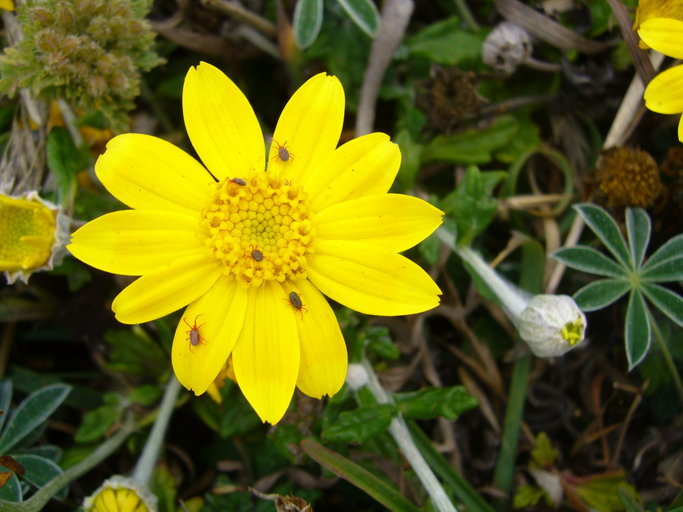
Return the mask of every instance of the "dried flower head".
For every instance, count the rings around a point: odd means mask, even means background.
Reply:
[[[514,72],[518,66],[525,62],[529,57],[533,48],[530,35],[522,27],[510,22],[506,21],[497,25],[489,34],[483,43],[482,54],[483,61],[487,64],[499,70],[510,74]]]
[[[133,99],[139,94],[140,70],[148,70],[162,62],[152,48],[155,35],[144,18],[152,3],[147,0],[29,0],[18,7],[18,18],[23,34],[21,41],[0,55],[0,91],[13,95],[20,88],[28,88],[34,96],[47,101],[58,98],[64,98],[76,107],[86,111],[101,110],[110,121],[113,128],[123,128],[126,118],[125,113],[133,107]]]
[[[659,195],[662,189],[658,166],[652,157],[643,150],[627,147],[607,149],[603,152],[599,161],[598,180],[598,186],[601,191],[606,194],[609,205],[614,206],[649,207]]]

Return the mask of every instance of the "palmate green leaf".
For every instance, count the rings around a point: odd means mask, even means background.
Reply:
[[[662,261],[656,264],[652,265],[647,264],[643,269],[641,277],[644,281],[667,282],[683,280],[683,254],[679,254],[677,257],[673,257]]]
[[[393,395],[398,409],[405,417],[416,419],[432,419],[440,416],[452,421],[456,420],[461,414],[477,406],[477,400],[464,389],[463,385],[443,388],[427,388],[415,392],[397,393]]]
[[[367,34],[374,38],[379,27],[380,21],[379,13],[374,3],[369,0],[336,0],[338,2],[357,26]]]
[[[640,267],[642,263],[650,241],[651,227],[650,218],[644,210],[639,208],[634,209],[626,208],[626,223],[628,238],[632,259],[636,268]]]
[[[553,253],[553,257],[568,266],[572,268],[593,274],[611,277],[623,277],[627,274],[624,268],[597,250],[587,246],[576,245],[578,246],[562,248]]]
[[[355,410],[342,412],[334,423],[324,428],[321,435],[324,440],[332,442],[353,443],[362,443],[383,432],[387,429],[392,419],[396,414],[396,408],[389,404],[374,405],[362,406]]]
[[[586,223],[614,256],[627,270],[634,269],[631,260],[631,256],[623,236],[618,226],[612,217],[602,208],[592,204],[586,203],[574,206]]]
[[[643,270],[656,266],[663,262],[680,257],[683,253],[683,234],[679,234],[666,242],[653,254],[649,257],[643,268]]]
[[[629,281],[622,279],[603,279],[592,282],[578,290],[573,297],[580,309],[586,312],[595,311],[603,308],[611,304],[616,301],[629,291],[631,284]]]
[[[406,498],[391,484],[375,475],[349,459],[325,447],[313,439],[306,439],[300,443],[304,451],[314,460],[322,466],[336,475],[344,479],[365,492],[379,503],[393,512],[419,512],[418,508]]]
[[[32,393],[14,410],[5,427],[0,438],[0,454],[7,453],[17,444],[47,420],[50,415],[55,411],[64,400],[71,389],[69,385],[59,384],[54,384],[42,388]]]
[[[625,345],[629,366],[629,371],[639,364],[646,356],[651,343],[651,329],[648,308],[640,291],[634,290],[630,296],[626,314],[625,329]]]
[[[677,324],[683,327],[683,297],[668,289],[659,285],[652,283],[643,283],[642,290],[646,297],[661,311]]]
[[[323,17],[323,4],[322,0],[298,0],[294,11],[293,22],[293,30],[298,46],[302,49],[309,47],[317,38],[321,28]]]

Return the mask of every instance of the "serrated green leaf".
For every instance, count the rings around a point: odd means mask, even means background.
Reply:
[[[454,66],[466,60],[473,61],[480,61],[481,50],[486,34],[469,32],[462,28],[458,18],[450,18],[430,25],[407,40],[408,51],[413,55],[423,57],[434,63],[445,65]]]
[[[322,25],[323,13],[323,4],[322,0],[298,0],[295,9],[293,19],[293,30],[298,46],[302,49],[309,47],[317,38]]]
[[[484,129],[473,129],[446,136],[437,136],[430,143],[423,147],[421,158],[423,163],[438,161],[459,164],[481,164],[491,162],[493,158],[492,153],[510,143],[517,133],[518,129],[518,122],[513,116],[501,116],[490,126]]]
[[[374,3],[369,0],[336,0],[342,7],[354,23],[369,36],[374,38],[379,27],[380,21],[379,13]]]
[[[659,285],[651,283],[643,283],[642,290],[648,299],[661,311],[677,324],[683,327],[683,297],[668,289]]]
[[[17,461],[24,467],[25,472],[22,477],[31,484],[37,488],[41,488],[53,478],[63,472],[61,468],[51,460],[37,455],[29,454],[15,456]],[[66,495],[68,487],[65,487],[61,493],[60,498]]]
[[[628,280],[610,279],[601,279],[603,280],[594,281],[583,287],[574,294],[574,299],[579,307],[585,312],[595,311],[603,308],[611,304],[619,299],[631,289],[631,284]]]
[[[50,132],[47,139],[46,148],[47,164],[50,171],[54,174],[57,186],[58,200],[59,204],[65,207],[71,204],[74,198],[77,187],[76,176],[77,172],[84,169],[88,166],[89,162],[87,154],[77,148],[72,139],[68,131],[62,127],[55,127]]]
[[[597,250],[587,246],[576,245],[578,246],[561,248],[554,252],[553,257],[569,267],[589,273],[609,277],[623,277],[627,275],[623,267]]]
[[[680,254],[676,257],[672,257],[654,265],[647,265],[643,270],[641,276],[644,281],[669,282],[683,280],[683,254]]]
[[[659,264],[665,261],[679,257],[683,254],[683,234],[679,234],[666,242],[650,256],[643,267],[643,271],[646,269]]]
[[[379,503],[393,512],[419,512],[418,508],[404,497],[394,486],[363,468],[354,462],[329,449],[312,439],[306,439],[300,443],[304,451],[314,460],[322,466],[336,475],[346,480],[366,493]]]
[[[84,443],[95,441],[103,438],[110,429],[113,426],[121,419],[123,412],[122,408],[117,405],[106,405],[85,413],[81,424],[74,437],[77,442]]]
[[[515,491],[515,494],[513,500],[513,509],[528,509],[528,507],[533,507],[539,503],[542,498],[548,506],[552,506],[552,501],[545,491],[542,489],[537,487],[526,485],[519,485]]]
[[[633,209],[628,207],[626,210],[626,224],[629,243],[631,254],[635,267],[638,268],[642,263],[650,241],[651,227],[650,219],[646,212],[640,208]]]
[[[11,449],[47,420],[50,415],[61,405],[71,389],[69,385],[59,384],[54,384],[42,388],[32,393],[22,401],[20,405],[13,411],[0,437],[0,454],[8,453]]]
[[[467,392],[463,386],[454,386],[443,388],[428,388],[413,392],[397,393],[394,397],[398,410],[406,417],[416,419],[432,419],[440,416],[452,421],[456,420],[461,414],[477,406],[477,400]]]
[[[631,260],[631,256],[623,236],[617,224],[607,211],[600,207],[589,203],[585,203],[574,206],[586,223],[614,256],[627,270],[634,269]]]
[[[341,413],[335,423],[323,429],[322,434],[322,439],[331,442],[354,443],[362,443],[385,431],[388,427],[396,413],[396,408],[389,404],[378,404],[380,405],[364,406],[360,407],[352,411],[346,411]]]
[[[638,290],[634,290],[630,296],[626,315],[625,328],[625,345],[629,366],[629,371],[639,364],[646,356],[651,343],[651,331],[648,310],[642,295]]]
[[[386,327],[382,326],[369,325],[358,334],[359,341],[366,351],[382,358],[382,359],[395,360],[400,356],[400,351],[392,339],[389,331]]]
[[[545,432],[540,432],[536,437],[536,442],[534,447],[531,452],[531,458],[533,463],[539,468],[544,468],[549,467],[554,464],[558,454],[557,450],[553,446]]]

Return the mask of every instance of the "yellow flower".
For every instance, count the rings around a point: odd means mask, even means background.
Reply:
[[[189,304],[177,328],[172,351],[173,368],[180,382],[197,394],[205,393],[232,354],[234,373],[240,389],[262,420],[274,424],[284,415],[296,387],[313,398],[335,394],[343,384],[347,367],[346,347],[335,315],[323,295],[364,314],[401,315],[425,311],[438,305],[440,290],[424,270],[398,253],[418,244],[441,223],[442,212],[415,197],[387,193],[400,166],[400,150],[384,133],[371,133],[336,148],[342,127],[345,95],[338,79],[321,73],[308,80],[291,98],[280,117],[267,156],[259,123],[247,100],[234,83],[214,66],[203,63],[186,74],[183,92],[183,113],[190,140],[206,168],[181,150],[159,138],[138,134],[125,134],[112,139],[94,167],[99,178],[112,194],[133,209],[104,215],[74,232],[69,250],[82,261],[109,272],[140,277],[119,294],[111,305],[119,322],[134,324],[161,317]]]
[[[648,85],[644,94],[646,105],[652,111],[664,114],[683,114],[683,65],[678,65],[659,73]],[[638,33],[642,40],[656,51],[677,59],[683,58],[683,20],[671,18],[649,18],[641,24]],[[679,141],[683,141],[683,119],[679,121],[678,132]]]
[[[2,9],[10,11],[14,11],[15,6],[13,0],[0,0],[0,9]]]
[[[156,512],[156,498],[138,484],[132,479],[116,475],[106,480],[92,495],[85,499],[83,507],[86,512]]]
[[[4,271],[7,279],[11,285],[17,277],[25,282],[34,270],[52,268],[52,257],[58,252],[59,238],[58,228],[62,220],[57,207],[39,198],[36,192],[31,192],[22,197],[13,197],[0,193],[0,256],[0,271]]]

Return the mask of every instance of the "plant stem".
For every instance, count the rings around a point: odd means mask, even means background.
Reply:
[[[426,462],[411,436],[407,426],[401,415],[397,414],[389,426],[389,431],[406,459],[412,467],[431,499],[433,507],[440,512],[458,512],[451,502],[437,479]],[[363,365],[368,375],[368,387],[379,403],[391,403],[391,399],[387,392],[383,389],[371,365],[367,360],[363,359]]]
[[[132,474],[132,478],[139,483],[148,486],[151,478],[152,473],[157,462],[160,450],[181,386],[175,376],[171,375],[166,387],[162,402],[159,408],[157,417],[151,430],[139,459]]]
[[[134,430],[133,422],[129,422],[122,427],[119,431],[101,445],[92,453],[75,466],[73,466],[51,480],[40,489],[30,498],[23,502],[17,503],[0,500],[0,512],[39,512],[47,503],[59,490],[97,465],[119,448]]]
[[[460,14],[466,22],[472,31],[479,31],[480,27],[474,18],[472,14],[464,0],[455,0],[456,6]]]
[[[665,340],[654,317],[651,312],[648,312],[650,318],[650,322],[655,339],[664,357],[665,363],[671,375],[680,398],[683,402],[683,383],[677,369],[674,361],[669,350]]]

